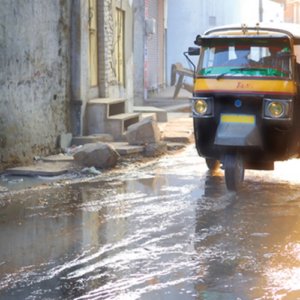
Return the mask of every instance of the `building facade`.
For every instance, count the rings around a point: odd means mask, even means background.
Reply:
[[[285,21],[291,23],[300,23],[300,0],[285,0]]]
[[[126,108],[129,112],[133,106],[134,87],[133,68],[133,0],[78,0],[68,1],[46,0],[2,0],[0,4],[0,63],[1,67],[0,80],[0,169],[14,165],[23,164],[31,162],[34,156],[48,155],[57,152],[57,138],[61,133],[72,132],[74,136],[87,134],[86,126],[87,120],[86,108],[89,101],[96,98],[126,98]]]
[[[166,68],[167,30],[167,10],[168,0],[133,0],[134,10],[134,85],[135,105],[142,105],[144,100],[148,98],[149,94],[154,93],[158,91],[166,86]]]
[[[86,126],[87,122],[86,107],[89,100],[100,98],[127,98],[126,109],[131,111],[133,107],[133,14],[132,0],[88,0],[73,0],[72,5],[71,34],[71,47],[72,51],[71,60],[71,82],[72,132],[75,136],[88,134]]]

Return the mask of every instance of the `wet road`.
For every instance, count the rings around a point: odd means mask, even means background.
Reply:
[[[300,161],[292,161],[278,164],[274,172],[246,171],[244,187],[238,194],[227,192],[222,171],[213,175],[207,172],[204,161],[197,156],[194,146],[190,146],[183,153],[165,157],[137,169],[133,167],[101,176],[101,181],[64,186],[56,186],[38,191],[20,192],[10,199],[11,203],[0,208],[0,299],[131,299],[206,299],[300,299],[300,172]]]

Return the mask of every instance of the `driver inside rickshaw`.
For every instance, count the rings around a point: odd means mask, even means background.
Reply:
[[[280,45],[277,40],[253,39],[234,39],[230,40],[224,39],[206,40],[207,44],[203,44],[203,50],[201,59],[199,65],[199,75],[204,76],[215,76],[220,79],[227,75],[236,76],[273,77],[291,77],[291,50],[290,46],[286,40],[280,41]]]
[[[263,57],[260,59],[260,63],[265,66],[269,66],[268,67],[276,65],[278,60],[277,54],[280,50],[279,48],[271,47],[268,48],[269,53],[268,55]]]
[[[282,49],[278,47],[269,47],[268,49],[269,55],[266,56],[261,58],[259,62],[261,65],[267,68],[273,68],[289,73],[290,67],[290,50],[286,47]]]
[[[235,46],[234,52],[236,58],[228,60],[224,65],[233,66],[245,67],[253,65],[256,62],[252,60],[251,60],[249,56],[250,56],[251,49],[250,45],[237,45],[239,46]]]

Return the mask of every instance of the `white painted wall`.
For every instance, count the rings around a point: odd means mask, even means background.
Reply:
[[[259,0],[202,0],[169,0],[168,11],[167,60],[167,75],[168,85],[170,82],[170,75],[171,65],[178,62],[182,63],[185,67],[189,66],[183,54],[190,46],[194,46],[194,41],[197,34],[201,34],[208,29],[212,27],[235,23],[242,23],[257,22],[259,19]],[[264,16],[264,21],[280,21],[283,16],[283,9],[281,5],[270,0],[263,0]]]

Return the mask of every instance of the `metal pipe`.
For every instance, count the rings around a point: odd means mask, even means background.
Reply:
[[[263,22],[263,0],[259,0],[259,22]]]

